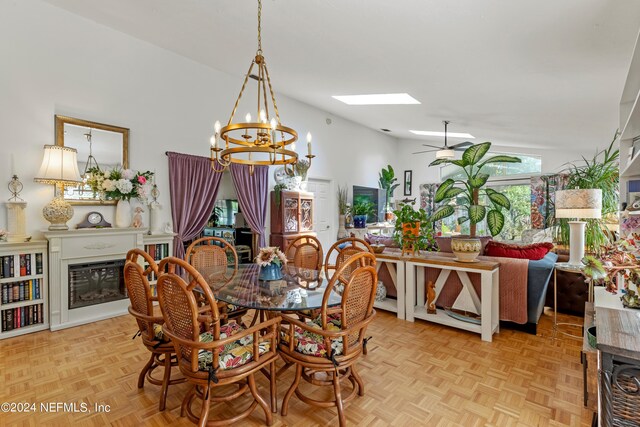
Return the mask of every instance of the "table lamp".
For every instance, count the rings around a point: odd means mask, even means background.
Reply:
[[[69,230],[66,222],[72,218],[74,212],[72,207],[68,202],[64,200],[64,186],[75,186],[82,183],[77,163],[77,150],[69,147],[54,145],[44,145],[44,154],[42,163],[39,171],[33,181],[37,182],[56,185],[57,190],[54,199],[43,208],[43,215],[45,219],[51,223],[48,230]]]
[[[582,266],[582,258],[584,257],[585,235],[585,228],[586,222],[578,219],[602,218],[602,190],[598,189],[572,189],[557,191],[555,197],[555,214],[556,218],[575,218],[575,221],[569,221],[570,233],[570,255],[569,264],[575,266]]]

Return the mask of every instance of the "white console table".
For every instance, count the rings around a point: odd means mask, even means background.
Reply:
[[[378,272],[384,263],[387,267],[393,284],[395,286],[397,295],[395,301],[391,298],[386,298],[382,301],[376,301],[373,307],[380,309],[390,311],[397,313],[397,318],[405,320],[405,260],[401,257],[399,253],[384,253],[376,254],[376,268]]]
[[[481,340],[491,342],[493,333],[499,332],[499,263],[487,261],[480,261],[473,263],[462,263],[448,257],[428,254],[419,256],[405,257],[406,263],[406,320],[412,321],[417,318],[481,334]],[[467,292],[476,310],[481,316],[481,325],[459,320],[451,317],[439,308],[436,314],[428,314],[425,305],[425,294],[424,271],[426,267],[436,268],[441,270],[435,285],[438,296],[451,272],[455,272],[460,278],[463,287],[462,293]],[[482,301],[478,296],[470,281],[467,273],[479,273],[481,278],[481,287]]]

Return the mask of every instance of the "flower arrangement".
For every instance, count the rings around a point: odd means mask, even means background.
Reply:
[[[6,230],[2,229],[0,229],[0,241],[6,241],[7,239],[8,232]]]
[[[280,266],[287,264],[287,259],[284,253],[277,247],[264,247],[260,248],[259,252],[255,259],[255,262],[262,267],[266,267],[273,264]]]
[[[144,202],[150,192],[151,184],[151,179],[154,173],[149,171],[141,172],[117,167],[113,169],[102,171],[97,168],[93,168],[88,171],[89,175],[87,179],[87,183],[93,191],[102,195],[107,199],[116,200],[129,200],[132,198],[137,198]]]

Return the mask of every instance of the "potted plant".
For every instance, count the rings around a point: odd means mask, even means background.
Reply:
[[[307,185],[307,176],[310,165],[309,161],[303,159],[299,159],[296,163],[292,164],[291,170],[287,172],[289,176],[289,189],[292,190],[306,191]]]
[[[588,252],[598,254],[603,246],[613,243],[611,239],[613,233],[608,233],[605,224],[609,217],[617,217],[619,206],[619,149],[614,147],[618,134],[617,130],[614,138],[608,148],[596,153],[591,160],[583,157],[584,164],[570,163],[565,171],[569,175],[565,189],[602,189],[602,219],[588,219],[586,224],[585,237],[586,248]],[[569,244],[569,219],[556,219],[556,239],[559,244]]]
[[[394,171],[391,165],[388,165],[386,169],[383,167],[379,174],[379,187],[385,191],[386,198],[384,211],[385,213],[385,221],[391,221],[393,217],[393,214],[391,210],[391,199],[395,190],[399,185],[395,176]]]
[[[394,238],[400,247],[404,247],[406,243],[411,243],[416,250],[430,250],[435,248],[435,242],[433,236],[433,230],[432,223],[429,219],[424,209],[415,210],[413,207],[414,203],[402,203],[399,210],[392,211],[396,218],[394,234]]]
[[[355,201],[352,210],[354,225],[355,228],[365,228],[368,216],[369,215],[374,213],[374,205],[370,200],[361,200]]]
[[[492,236],[499,234],[506,222],[502,210],[509,210],[511,206],[509,199],[504,195],[493,189],[485,187],[490,175],[483,172],[483,166],[492,163],[517,163],[521,162],[520,158],[504,155],[498,155],[482,160],[491,147],[491,142],[485,142],[480,144],[473,145],[464,151],[461,159],[437,159],[429,164],[433,166],[450,163],[460,167],[463,173],[464,179],[455,180],[451,178],[444,180],[437,190],[434,199],[435,203],[445,203],[436,209],[431,218],[435,222],[453,215],[457,208],[466,211],[466,216],[458,217],[458,225],[470,221],[470,236],[457,236],[452,238],[452,250],[460,262],[474,262],[481,249],[481,242],[476,236],[476,225],[486,218],[488,229]]]
[[[348,190],[346,186],[344,187],[338,185],[337,196],[338,202],[339,220],[338,239],[344,238],[348,236],[345,228],[346,220],[346,216],[348,212],[348,204],[347,200],[348,194]]]

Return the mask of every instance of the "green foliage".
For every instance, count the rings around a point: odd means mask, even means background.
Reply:
[[[618,213],[619,205],[619,149],[614,146],[618,134],[617,130],[613,139],[607,148],[598,152],[590,159],[582,157],[582,164],[570,163],[564,172],[569,174],[566,189],[602,189],[602,219],[588,219],[585,232],[585,239],[587,251],[594,253],[598,253],[603,245],[611,243],[611,234],[607,232],[604,223],[606,218]],[[558,230],[556,238],[560,244],[569,244],[569,230],[568,219],[557,219]]]
[[[286,169],[288,176],[298,176],[302,177],[302,180],[305,181],[307,180],[307,174],[310,167],[309,161],[304,159],[299,159],[296,163],[292,164],[292,170]]]
[[[424,209],[415,210],[413,207],[414,203],[401,203],[400,209],[393,211],[396,219],[394,235],[394,239],[402,248],[404,236],[402,230],[402,224],[420,222],[420,231],[418,236],[406,236],[412,239],[415,247],[419,250],[436,251],[437,247],[434,237],[433,228],[433,222],[428,217]]]
[[[381,189],[385,190],[386,195],[386,199],[385,210],[390,210],[390,200],[395,190],[399,185],[397,182],[394,171],[391,165],[388,165],[386,169],[383,167],[379,174],[379,185]]]
[[[449,217],[455,213],[455,207],[466,210],[467,215],[461,217],[460,224],[470,220],[470,235],[475,238],[476,232],[476,225],[487,217],[487,223],[490,233],[494,236],[500,233],[505,223],[505,219],[501,209],[510,210],[510,201],[506,196],[493,189],[483,189],[490,176],[482,170],[486,164],[503,162],[518,163],[522,161],[518,158],[504,155],[494,156],[482,161],[491,148],[491,142],[485,142],[470,147],[465,150],[460,160],[438,159],[431,163],[430,166],[446,164],[451,164],[461,167],[464,178],[455,180],[451,178],[444,181],[437,190],[434,199],[436,203],[449,202],[439,207],[433,214],[431,218],[433,222]],[[486,196],[491,204],[490,209],[482,203],[481,196]]]
[[[352,215],[371,215],[375,214],[375,205],[371,201],[364,199],[360,199],[362,200],[357,200],[354,204],[352,208]]]
[[[281,194],[282,190],[286,188],[286,185],[283,183],[279,184],[274,185],[275,201],[277,206],[279,206],[281,201]]]

